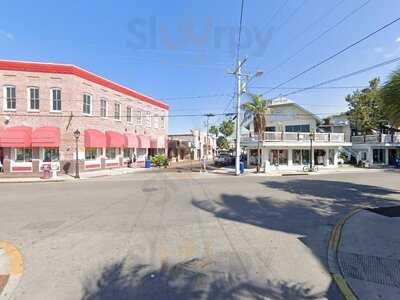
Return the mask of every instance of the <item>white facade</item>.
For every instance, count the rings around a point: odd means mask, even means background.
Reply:
[[[311,149],[310,132],[316,132],[321,119],[290,100],[284,99],[285,100],[276,101],[271,104],[271,113],[266,116],[266,128],[260,140],[254,132],[253,124],[250,124],[250,131],[248,135],[242,137],[242,145],[247,149],[247,161],[249,165],[256,165],[257,161],[257,150],[259,142],[262,150],[261,159],[261,164],[265,169],[266,172],[280,170],[302,170],[305,165],[310,165],[310,158],[313,164],[321,168],[334,168],[338,166],[339,147],[348,146],[352,144],[345,142],[344,133],[315,133],[312,143],[312,155],[310,155]]]

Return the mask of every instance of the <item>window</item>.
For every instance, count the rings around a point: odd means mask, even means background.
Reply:
[[[83,113],[85,114],[89,114],[89,116],[92,112],[92,108],[91,105],[92,99],[91,95],[85,94],[83,96]]]
[[[301,156],[301,150],[293,150],[292,155],[292,160],[294,165],[300,165],[302,161]]]
[[[46,162],[58,161],[59,159],[59,149],[57,148],[45,148],[43,152],[43,161]]]
[[[119,153],[120,149],[118,148],[107,148],[106,151],[106,157],[109,159],[115,159],[117,155],[121,154]]]
[[[101,117],[106,118],[107,116],[107,101],[105,99],[101,99],[100,102],[100,113]]]
[[[39,102],[40,104],[39,95],[39,88],[33,87],[28,89],[28,110],[34,111],[38,111],[39,109]]]
[[[163,116],[161,117],[160,118],[160,128],[163,129],[165,128],[165,117]]]
[[[376,164],[384,164],[385,162],[386,157],[385,152],[386,152],[385,149],[373,149],[373,163]]]
[[[275,126],[268,126],[270,127],[266,127],[265,131],[268,132],[275,132],[276,130]]]
[[[127,107],[127,122],[131,123],[132,121],[132,111],[131,107]]]
[[[132,157],[133,149],[129,148],[124,148],[123,151],[123,156],[124,158],[128,158]]]
[[[5,109],[8,110],[16,110],[16,90],[15,86],[7,86],[4,88],[5,102]]]
[[[151,114],[148,110],[146,113],[145,111],[145,126],[147,127],[151,127]]]
[[[146,149],[137,149],[137,160],[140,161],[144,161],[146,158]]]
[[[310,150],[302,150],[302,161],[303,165],[309,165],[310,163]]]
[[[121,118],[121,104],[117,103],[115,103],[114,108],[114,119],[116,120],[120,120]]]
[[[275,165],[287,165],[288,163],[288,150],[284,149],[286,150],[271,150],[270,155],[270,162]]]
[[[28,148],[16,148],[15,151],[15,161],[18,162],[31,162],[32,160],[32,149]]]
[[[153,123],[153,128],[158,129],[159,127],[159,117],[158,115],[154,115],[153,119],[152,117]]]
[[[367,159],[367,151],[366,153],[365,151],[361,153],[361,159],[362,161],[366,161]]]
[[[334,165],[335,159],[335,150],[333,149],[329,149],[328,156],[329,161],[329,165]]]
[[[61,90],[59,89],[52,89],[51,93],[52,101],[52,111],[61,111],[62,106],[61,105]]]
[[[142,111],[137,111],[136,124],[138,125],[142,125]]]
[[[285,126],[285,131],[288,132],[310,132],[310,125],[287,125],[289,126]]]
[[[85,148],[85,160],[96,160],[102,153],[102,149],[100,148]]]

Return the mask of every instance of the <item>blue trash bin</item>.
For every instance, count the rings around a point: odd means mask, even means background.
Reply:
[[[244,171],[245,167],[244,162],[240,162],[240,174],[244,174]]]
[[[151,168],[151,160],[145,160],[145,168]]]

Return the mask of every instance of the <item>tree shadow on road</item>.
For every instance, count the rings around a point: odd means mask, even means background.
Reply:
[[[380,187],[344,182],[317,180],[288,180],[286,181],[269,181],[261,183],[267,188],[258,194],[256,189],[253,197],[247,197],[240,195],[223,194],[217,199],[193,200],[192,204],[197,207],[213,214],[217,217],[282,232],[299,235],[299,239],[304,243],[327,270],[327,247],[332,227],[342,215],[356,207],[373,206],[385,206],[392,205],[398,201],[386,197],[397,193],[396,191]],[[328,298],[336,298],[337,291],[332,290],[336,288],[331,287],[327,294]],[[265,194],[269,196],[259,196]]]
[[[291,284],[284,282],[274,282],[268,281],[261,284],[252,283],[232,274],[214,271],[203,270],[201,260],[195,259],[172,265],[164,263],[160,268],[154,268],[148,265],[137,265],[129,268],[124,260],[110,265],[104,268],[99,277],[89,277],[84,283],[82,300],[100,300],[111,299],[115,300],[130,299],[140,300],[145,299],[162,300],[207,299],[211,300],[250,299],[271,299],[284,300],[320,299],[322,295],[318,294],[312,294],[311,289],[301,284]]]

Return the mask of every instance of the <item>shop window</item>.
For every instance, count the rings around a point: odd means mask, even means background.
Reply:
[[[301,153],[302,155],[301,150],[293,150],[292,155],[293,164],[296,165],[300,165],[302,162],[301,155]]]
[[[302,150],[302,164],[305,165],[309,165],[310,163],[310,150]]]
[[[32,149],[28,148],[16,148],[15,151],[15,161],[18,162],[31,162],[32,160]]]
[[[123,151],[123,156],[124,158],[128,158],[132,157],[133,149],[129,148],[124,148]]]
[[[85,151],[85,160],[95,160],[101,155],[102,149],[96,148],[86,148]]]
[[[34,111],[38,111],[40,106],[39,92],[39,88],[35,87],[33,87],[28,89],[28,106],[29,110]]]
[[[120,153],[119,154],[119,149],[117,148],[107,148],[106,151],[106,157],[109,159],[115,159]]]
[[[334,165],[335,155],[335,150],[333,149],[329,149],[328,157],[329,159],[329,165]]]
[[[5,110],[16,110],[16,87],[14,86],[5,86],[4,89],[5,100],[4,107]]]
[[[83,96],[83,113],[86,114],[91,114],[92,112],[92,108],[91,103],[92,105],[92,99],[91,95],[85,94]]]
[[[288,150],[284,149],[280,150],[271,150],[270,155],[270,162],[274,165],[287,165],[288,163]]]
[[[144,161],[146,158],[146,149],[140,148],[138,149],[137,150],[137,160],[140,161]]]
[[[373,163],[376,164],[381,164],[385,163],[385,149],[373,149]]]
[[[46,162],[58,161],[59,159],[59,149],[57,148],[45,148],[43,151],[43,161]]]
[[[59,89],[52,89],[51,93],[52,99],[52,111],[61,111],[62,107],[61,102],[61,90]]]

